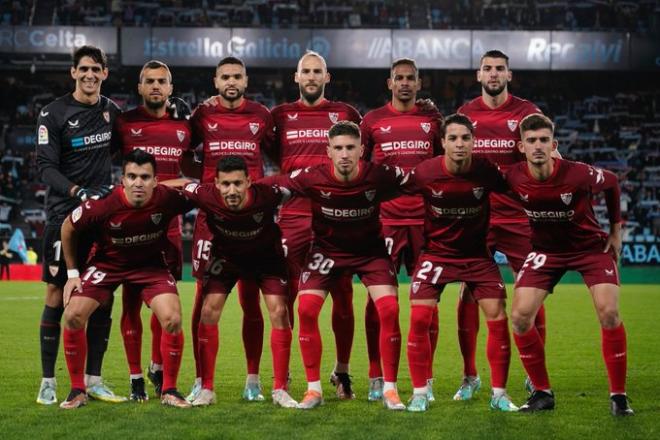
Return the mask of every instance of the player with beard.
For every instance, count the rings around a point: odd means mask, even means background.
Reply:
[[[111,136],[113,123],[120,110],[111,100],[100,94],[102,82],[108,77],[107,59],[102,50],[92,46],[82,46],[74,52],[70,73],[75,82],[75,91],[59,98],[42,109],[37,121],[37,165],[41,181],[49,186],[46,201],[47,220],[43,240],[43,269],[42,279],[46,284],[46,300],[40,323],[40,341],[42,368],[42,379],[37,399],[40,404],[49,405],[57,402],[56,392],[55,367],[60,337],[60,321],[64,310],[62,301],[63,289],[66,282],[66,267],[61,251],[60,228],[65,218],[82,201],[107,196],[111,190]],[[110,332],[112,302],[92,313],[87,329],[88,351],[86,378],[87,391],[92,398],[110,402],[124,402],[126,398],[115,395],[101,380],[101,367]],[[83,260],[87,257],[92,243],[89,238],[79,242],[78,256]]]
[[[517,276],[511,315],[514,337],[523,364],[535,389],[528,401],[519,408],[522,413],[553,409],[555,404],[545,363],[545,346],[534,323],[536,312],[567,270],[574,270],[580,273],[589,289],[601,327],[601,345],[609,382],[611,412],[615,416],[633,415],[625,390],[627,365],[626,331],[619,315],[619,280],[617,262],[622,247],[621,230],[620,191],[616,175],[609,171],[592,167],[583,163],[554,158],[551,153],[558,147],[554,136],[554,124],[542,114],[533,114],[520,122],[521,142],[518,149],[526,155],[526,161],[511,167],[506,177],[511,189],[520,199],[532,229],[532,249]],[[610,227],[609,235],[603,231],[595,217],[592,205],[593,195],[601,192],[605,194]]]
[[[189,151],[191,139],[191,129],[186,116],[190,116],[190,111],[175,116],[167,110],[171,104],[173,87],[171,73],[167,65],[159,61],[153,60],[146,63],[141,70],[138,85],[138,94],[143,98],[143,104],[134,109],[120,115],[115,122],[112,140],[124,156],[137,148],[154,155],[157,165],[157,177],[160,182],[178,178],[180,174],[179,160],[184,151]],[[142,303],[139,292],[131,292],[131,284],[122,284],[123,311],[121,321],[121,329],[130,372],[131,393],[130,399],[139,401],[147,399],[141,365],[142,324],[140,313]],[[181,218],[177,217],[172,220],[168,233],[168,243],[165,255],[169,269],[176,281],[181,280],[183,258],[181,236]],[[162,330],[157,316],[152,313],[150,325],[152,334],[151,359],[148,371],[148,376],[154,385],[157,397],[161,395],[163,375],[160,348]]]
[[[457,113],[464,114],[473,122],[475,130],[474,157],[485,157],[505,171],[514,164],[524,161],[524,157],[517,149],[517,144],[520,139],[518,124],[527,115],[541,111],[530,102],[512,95],[508,92],[508,85],[512,78],[507,55],[498,50],[492,50],[485,53],[481,58],[477,79],[481,85],[481,95],[459,108]],[[507,194],[491,193],[491,217],[488,238],[488,245],[494,255],[497,250],[506,256],[515,278],[530,250],[530,240],[531,232],[525,215],[519,201]],[[480,387],[481,382],[476,369],[475,357],[479,324],[479,307],[468,290],[463,284],[457,308],[458,324],[458,338],[464,363],[463,382],[454,396],[454,400],[469,400]],[[536,318],[536,326],[545,341],[545,309],[541,307]],[[525,381],[525,388],[531,393],[531,383],[528,377]]]
[[[286,103],[273,108],[272,113],[276,129],[277,153],[281,173],[289,173],[306,167],[328,162],[327,151],[327,136],[329,128],[339,120],[348,120],[359,124],[361,118],[357,110],[346,103],[325,99],[325,86],[329,83],[330,79],[325,60],[319,53],[309,51],[300,58],[294,78],[299,87],[300,99],[291,103]],[[332,318],[332,328],[335,336],[336,350],[336,363],[330,380],[336,387],[336,394],[341,399],[354,399],[349,372],[349,364],[354,332],[354,317],[352,303],[352,277],[347,275],[335,279],[329,289],[333,299]],[[293,326],[294,307],[301,270],[312,239],[312,215],[310,202],[306,199],[294,198],[282,207],[278,223],[282,231],[283,241],[290,277],[289,315]]]
[[[388,89],[392,92],[391,102],[366,114],[361,125],[362,139],[365,149],[365,156],[375,163],[397,166],[408,172],[421,162],[440,153],[442,148],[438,122],[443,116],[435,109],[428,109],[415,101],[421,86],[418,69],[413,59],[401,58],[393,62],[387,82]],[[420,195],[403,195],[395,199],[381,204],[381,220],[387,247],[397,272],[403,263],[406,267],[408,275],[412,275],[415,263],[424,244],[424,201]],[[378,389],[382,386],[382,372],[378,347],[379,326],[377,313],[372,301],[368,300],[365,315],[365,322],[369,360],[369,400],[379,399]],[[432,323],[430,328],[432,352],[437,344],[438,324],[437,308],[434,308]],[[431,361],[427,387],[429,400],[434,401],[432,389],[432,363]]]
[[[273,138],[273,124],[270,112],[262,105],[244,97],[248,82],[245,65],[239,58],[225,57],[217,65],[214,84],[219,94],[212,103],[199,106],[192,115],[191,122],[193,133],[192,147],[202,143],[201,183],[211,183],[215,180],[217,160],[230,155],[242,157],[247,164],[249,173],[255,180],[263,176],[263,155],[271,146]],[[259,367],[263,346],[264,322],[260,307],[258,285],[252,280],[240,280],[238,284],[239,301],[243,310],[242,333],[247,363],[247,379],[242,398],[251,401],[264,401],[259,377]],[[206,214],[202,211],[197,216],[193,238],[193,274],[197,279],[197,289],[192,321],[194,351],[197,370],[196,379],[188,400],[193,402],[201,390],[201,366],[198,349],[199,339],[205,337],[201,334],[200,317],[203,298],[201,280],[209,262],[212,244],[212,235],[206,223]],[[190,165],[190,156],[185,156],[182,168]]]

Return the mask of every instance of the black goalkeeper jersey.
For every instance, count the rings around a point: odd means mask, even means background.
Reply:
[[[37,122],[37,164],[42,182],[49,185],[46,201],[47,220],[49,224],[61,224],[68,213],[80,204],[79,199],[70,196],[69,191],[75,185],[86,187],[111,183],[111,134],[114,121],[120,110],[114,102],[102,95],[95,105],[80,104],[70,93],[57,99],[42,109]]]

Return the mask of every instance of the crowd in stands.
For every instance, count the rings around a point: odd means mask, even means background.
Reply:
[[[646,33],[660,30],[660,2],[653,0],[624,1],[620,0],[596,0],[575,2],[548,0],[427,0],[417,1],[395,0],[245,0],[108,0],[104,1],[80,0],[1,0],[0,5],[0,25],[33,25],[144,26],[224,26],[286,28],[305,27],[366,27],[408,29],[489,29],[620,30]]]

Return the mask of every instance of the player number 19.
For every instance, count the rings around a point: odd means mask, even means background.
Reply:
[[[82,279],[87,282],[90,278],[93,278],[91,282],[93,284],[97,284],[101,282],[106,276],[107,274],[98,270],[95,266],[89,266],[91,267],[87,268],[86,272]]]

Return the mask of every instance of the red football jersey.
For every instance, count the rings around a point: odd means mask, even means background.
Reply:
[[[342,120],[348,120],[359,124],[361,120],[360,114],[354,107],[342,102],[329,101],[324,99],[318,105],[310,107],[303,104],[300,100],[276,106],[272,111],[276,132],[277,150],[275,154],[279,159],[279,163],[282,173],[288,174],[295,170],[330,162],[327,155],[328,137],[328,131],[333,124]],[[311,206],[309,201],[303,198],[295,198],[284,205],[281,213],[307,216],[311,216]]]
[[[112,270],[121,270],[157,266],[166,267],[163,252],[167,244],[167,231],[170,221],[177,216],[186,212],[192,208],[191,204],[181,192],[159,184],[154,190],[152,197],[145,205],[138,208],[130,205],[127,200],[122,186],[117,187],[109,196],[103,199],[84,202],[70,214],[72,225],[78,231],[82,231],[95,237],[95,244],[91,253],[93,260]]]
[[[186,186],[184,193],[202,210],[206,213],[206,221],[210,231],[214,234],[212,251],[215,256],[221,257],[231,260],[257,259],[261,257],[271,258],[275,255],[279,255],[284,258],[281,242],[281,234],[279,228],[274,222],[277,207],[283,200],[283,192],[277,187],[255,183],[248,190],[248,199],[244,207],[239,212],[228,209],[214,184],[204,184],[200,185],[193,183]]]
[[[156,158],[157,166],[156,174],[159,180],[177,179],[180,175],[179,161],[183,152],[191,147],[191,129],[188,120],[173,120],[167,112],[162,118],[156,118],[146,112],[142,105],[132,110],[123,113],[118,116],[115,122],[112,140],[124,156],[135,149],[141,149],[151,154]]]
[[[442,152],[440,129],[437,122],[442,115],[436,111],[423,111],[417,105],[409,112],[399,112],[389,103],[384,106],[366,113],[361,125],[362,141],[365,148],[365,156],[370,158],[375,163],[401,167],[406,173],[423,161],[437,155]],[[381,204],[381,221],[387,225],[419,225],[424,224],[424,203],[421,196],[413,195],[405,195]]]
[[[517,145],[520,139],[519,123],[528,115],[534,113],[543,113],[533,103],[509,94],[508,99],[500,106],[494,109],[489,108],[483,101],[481,96],[460,107],[457,112],[464,114],[470,118],[475,128],[475,143],[473,154],[487,158],[497,165],[505,172],[508,167],[525,160],[524,155],[519,152]],[[516,222],[525,221],[525,215],[518,201],[506,194],[492,194],[491,199],[492,208],[491,223],[497,223]]]
[[[379,217],[381,200],[392,198],[406,177],[403,171],[399,168],[365,162],[359,162],[359,175],[352,182],[342,182],[335,177],[333,164],[329,163],[294,171],[290,176],[272,176],[268,179],[293,192],[293,194],[310,198],[312,207],[312,227],[314,234],[314,244],[337,256],[369,255],[375,252],[386,255],[383,235]]]
[[[453,261],[463,261],[490,257],[486,239],[489,227],[490,209],[489,195],[494,191],[503,192],[509,189],[504,177],[497,167],[485,158],[473,157],[470,169],[466,174],[453,175],[446,168],[443,155],[421,162],[410,174],[408,180],[403,188],[404,192],[422,194],[425,202],[425,251]]]
[[[595,217],[592,206],[592,194],[605,191],[610,222],[617,223],[621,221],[618,179],[613,172],[592,167],[583,163],[558,159],[554,159],[555,163],[552,175],[546,181],[538,181],[530,173],[527,163],[520,163],[509,169],[506,178],[511,188],[519,197],[532,229],[532,245],[535,250],[558,253],[583,251],[590,252],[602,252],[608,235],[601,229]]]
[[[247,163],[250,176],[253,180],[263,177],[263,161],[262,154],[269,152],[272,147],[274,133],[272,116],[266,107],[254,101],[244,99],[243,103],[235,109],[227,109],[219,103],[215,106],[198,105],[191,118],[191,122],[193,130],[193,147],[203,142],[202,183],[213,182],[216,175],[216,164],[223,156],[234,155],[243,157]]]

